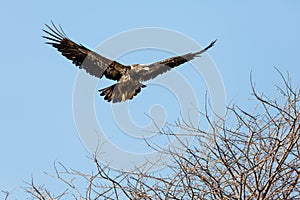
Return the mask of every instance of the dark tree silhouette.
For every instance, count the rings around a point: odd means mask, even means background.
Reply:
[[[300,144],[299,139],[300,135],[299,88],[293,87],[288,76],[284,76],[278,71],[283,81],[283,86],[277,88],[279,95],[272,99],[258,93],[251,80],[252,93],[257,105],[251,112],[242,109],[235,105],[228,106],[225,118],[221,118],[216,123],[211,120],[211,116],[207,110],[201,114],[211,126],[208,131],[182,120],[174,125],[189,130],[189,135],[196,138],[197,144],[192,146],[185,146],[185,154],[178,153],[172,149],[160,149],[164,154],[172,156],[173,162],[168,164],[164,173],[154,172],[149,174],[142,166],[130,171],[115,171],[104,165],[100,164],[94,155],[95,170],[94,174],[86,174],[82,172],[66,168],[60,163],[55,162],[55,173],[53,177],[65,184],[66,188],[62,193],[56,196],[44,186],[38,186],[32,181],[27,183],[24,189],[28,192],[33,199],[291,199],[300,198]],[[80,190],[81,186],[76,185],[75,179],[82,179],[81,184],[86,183],[84,191]],[[178,139],[177,135],[169,131],[159,131],[161,133]],[[157,146],[148,144],[157,150]]]

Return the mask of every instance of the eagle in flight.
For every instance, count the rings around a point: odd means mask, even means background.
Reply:
[[[48,35],[42,37],[49,40],[45,43],[51,45],[55,48],[64,56],[81,69],[83,69],[88,73],[93,76],[100,78],[104,76],[109,79],[117,81],[117,83],[103,89],[99,90],[101,96],[105,96],[103,98],[109,102],[117,103],[115,102],[123,102],[134,97],[140,92],[142,88],[147,87],[142,82],[155,78],[155,77],[172,69],[199,56],[210,48],[215,44],[216,40],[210,43],[206,48],[194,53],[188,53],[184,55],[173,57],[147,65],[143,64],[124,65],[116,61],[107,58],[91,50],[80,44],[78,44],[69,39],[61,27],[62,26],[56,27],[52,21],[52,26],[45,24],[48,29],[43,31]]]

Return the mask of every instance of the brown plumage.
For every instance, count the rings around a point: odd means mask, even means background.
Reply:
[[[112,101],[113,103],[126,101],[127,99],[131,99],[139,93],[143,87],[147,87],[140,82],[152,79],[159,75],[168,71],[175,67],[191,60],[203,53],[213,46],[216,40],[212,42],[204,49],[194,53],[189,53],[184,55],[172,57],[165,60],[146,65],[142,64],[124,65],[100,55],[95,52],[88,49],[81,44],[77,44],[68,38],[60,26],[56,27],[52,21],[52,27],[46,24],[47,30],[42,30],[48,35],[42,37],[48,40],[46,43],[51,45],[59,51],[64,56],[81,69],[83,69],[88,73],[96,77],[101,78],[104,76],[109,79],[117,81],[117,83],[106,88],[99,90],[101,96],[109,102]]]

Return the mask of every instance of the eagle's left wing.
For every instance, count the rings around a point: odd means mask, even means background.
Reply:
[[[114,80],[119,80],[124,73],[128,70],[129,66],[122,65],[116,61],[111,60],[87,48],[80,44],[74,42],[68,38],[60,26],[56,27],[52,21],[52,27],[46,24],[47,30],[42,30],[48,35],[42,37],[49,40],[46,43],[51,45],[59,51],[63,56],[72,61],[72,63],[79,67],[84,69],[89,74],[102,79],[103,74],[107,78]]]
[[[194,53],[190,53],[183,55],[169,58],[165,60],[153,63],[147,66],[148,67],[147,70],[143,70],[143,72],[139,77],[141,81],[144,81],[152,79],[159,75],[164,73],[172,69],[173,68],[178,66],[193,59],[201,54],[205,52],[214,45],[217,40],[215,40],[212,42],[205,48],[204,49]]]

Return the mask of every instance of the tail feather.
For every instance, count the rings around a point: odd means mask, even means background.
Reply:
[[[129,99],[131,100],[135,96],[142,90],[140,89],[146,87],[146,86],[138,82],[127,82],[125,83],[117,83],[108,87],[104,88],[99,90],[100,94],[100,96],[104,96],[104,99],[110,102],[112,101],[114,103],[119,102],[123,102]]]

